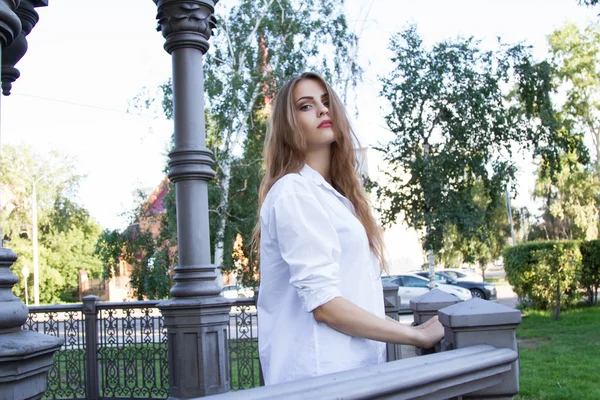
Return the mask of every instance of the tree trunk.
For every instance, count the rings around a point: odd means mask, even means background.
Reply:
[[[231,166],[231,159],[227,158],[220,163],[220,171],[222,175],[222,178],[220,182],[221,193],[221,197],[217,212],[219,222],[215,238],[215,244],[213,258],[213,262],[216,267],[221,268],[223,267],[224,252],[224,235],[227,223],[227,213],[229,202],[229,198]],[[221,283],[222,275],[221,273],[219,279]]]
[[[485,282],[486,277],[485,276],[486,267],[485,263],[480,261],[480,268],[482,272],[482,278]]]
[[[560,291],[560,276],[558,273],[557,280],[556,299],[555,319],[555,320],[559,320],[560,318],[560,298],[561,300]]]

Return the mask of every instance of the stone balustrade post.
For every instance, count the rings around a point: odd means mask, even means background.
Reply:
[[[454,296],[438,289],[434,289],[426,293],[411,300],[410,303],[410,307],[413,313],[413,326],[421,325],[433,317],[437,315],[439,310],[457,303],[461,301]],[[428,349],[416,348],[416,355],[422,355],[431,354],[440,351],[439,344],[434,348]]]
[[[153,0],[157,7],[158,29],[166,39],[164,48],[171,56],[173,72],[172,81],[173,96],[174,148],[169,154],[169,179],[175,183],[179,266],[175,267],[174,285],[169,292],[174,299],[162,302],[158,306],[163,314],[168,337],[170,399],[187,399],[230,391],[230,374],[227,332],[231,302],[219,295],[221,288],[219,284],[220,269],[211,264],[208,207],[208,183],[216,174],[211,168],[214,161],[211,151],[206,147],[204,111],[204,95],[203,56],[209,48],[208,42],[216,25],[214,7],[218,0]]]
[[[500,348],[510,349],[518,353],[518,349],[516,337],[516,329],[522,320],[520,311],[503,305],[481,299],[475,298],[464,302],[455,304],[439,310],[439,318],[445,329],[445,337],[442,344],[441,351],[459,349],[481,344],[485,344]],[[517,359],[511,365],[511,370],[503,373],[501,377],[501,381],[498,385],[472,393],[463,397],[465,399],[510,399],[519,392],[519,360]]]
[[[47,372],[52,367],[54,354],[63,345],[63,339],[27,330],[22,330],[21,326],[25,323],[28,317],[28,308],[12,292],[13,287],[18,281],[18,277],[9,269],[17,259],[17,255],[9,249],[3,247],[0,241],[0,399],[38,399],[42,397],[47,388]],[[4,74],[5,59],[10,62],[12,55],[11,44],[33,27],[28,18],[35,5],[48,5],[45,1],[22,0],[0,0],[0,63]],[[21,39],[17,45],[20,53],[19,59],[24,55]],[[4,236],[0,228],[0,239]]]
[[[383,281],[383,291],[385,310],[386,316],[397,321],[399,320],[398,312],[400,307],[400,298],[398,292],[399,286],[392,283]],[[388,362],[402,359],[401,345],[387,343],[387,360]]]
[[[91,400],[98,400],[100,397],[99,378],[98,359],[98,316],[96,307],[99,297],[94,295],[83,296],[83,310],[85,325],[86,353],[86,399]]]

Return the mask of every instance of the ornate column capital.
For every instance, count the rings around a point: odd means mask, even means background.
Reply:
[[[0,46],[3,48],[10,44],[21,33],[21,23],[14,11],[19,5],[20,0],[0,0]]]
[[[157,31],[161,31],[166,40],[164,47],[166,51],[170,54],[175,50],[182,47],[189,48],[198,48],[204,55],[209,47],[208,39],[213,35],[213,29],[216,28],[216,19],[214,15],[214,8],[219,0],[153,0],[159,9],[156,18],[158,21]]]
[[[15,11],[21,22],[22,26],[22,32],[24,35],[28,35],[39,20],[39,15],[34,7],[37,6],[30,0],[21,0],[19,7]]]
[[[9,95],[12,87],[12,83],[21,76],[19,71],[15,66],[27,51],[28,45],[26,37],[32,30],[39,20],[39,14],[35,11],[35,7],[47,6],[49,0],[21,0],[17,1],[18,5],[14,12],[19,20],[19,26],[22,27],[18,36],[7,46],[2,49],[2,90],[4,95]],[[6,0],[0,0],[0,4]]]

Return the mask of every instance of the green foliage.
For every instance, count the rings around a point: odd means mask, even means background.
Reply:
[[[128,263],[134,267],[130,279],[130,283],[135,297],[141,300],[145,298],[152,299],[163,299],[168,297],[171,286],[170,271],[173,264],[173,255],[166,246],[161,246],[156,237],[149,231],[142,231],[139,227],[134,225],[129,227],[124,233],[125,251],[123,256]]]
[[[481,227],[489,225],[490,214],[496,209],[505,185],[514,175],[515,168],[510,160],[511,144],[522,141],[523,132],[533,135],[532,126],[520,110],[520,105],[508,108],[503,89],[513,78],[512,66],[523,63],[529,55],[523,46],[503,47],[496,51],[482,51],[477,41],[471,38],[440,42],[430,50],[425,48],[415,26],[391,37],[390,48],[395,55],[391,58],[395,68],[387,77],[382,78],[383,88],[381,94],[389,101],[389,112],[386,116],[386,123],[396,137],[380,148],[391,168],[387,172],[387,184],[378,188],[378,196],[384,200],[381,213],[384,224],[389,225],[395,222],[399,215],[403,215],[408,225],[421,232],[424,249],[440,250],[443,246],[445,233],[451,228],[465,243],[474,239],[486,241]]]
[[[45,258],[45,262],[50,271],[55,270],[64,280],[64,284],[58,293],[60,300],[67,302],[78,302],[78,273],[80,269],[86,270],[91,277],[100,277],[102,269],[102,264],[99,258],[95,256],[94,252],[97,239],[101,233],[101,227],[89,218],[88,212],[68,200],[63,202],[57,201],[49,216],[49,223],[40,225],[41,236],[40,241],[40,255]],[[46,291],[47,287],[41,284],[41,293]]]
[[[561,110],[561,117],[570,131],[582,135],[588,135],[593,143],[597,166],[600,166],[600,25],[596,23],[592,24],[581,31],[573,23],[568,23],[563,27],[553,32],[548,39],[552,56],[552,62],[556,71],[555,84],[560,86],[565,93],[566,99]]]
[[[118,275],[120,271],[119,267],[122,250],[124,243],[120,230],[110,230],[106,229],[102,233],[99,238],[95,248],[95,253],[103,263],[103,267],[102,278],[105,280],[112,278],[114,275]]]
[[[103,277],[107,279],[119,273],[119,266],[121,259],[132,267],[130,283],[134,296],[138,299],[163,299],[168,297],[171,286],[171,271],[177,261],[176,215],[173,185],[165,180],[150,199],[146,199],[141,193],[139,206],[130,212],[130,225],[122,232],[118,230],[111,231],[107,230],[103,232],[96,245],[96,253],[104,265]]]
[[[510,236],[510,228],[508,224],[507,212],[504,201],[504,196],[499,195],[495,202],[489,202],[483,194],[481,183],[475,183],[472,189],[472,195],[474,200],[485,212],[482,225],[478,227],[479,233],[467,240],[463,236],[459,235],[456,226],[450,225],[446,228],[442,246],[437,255],[438,263],[448,268],[457,268],[464,263],[478,265],[484,275],[488,264],[500,258]]]
[[[573,240],[590,240],[598,237],[598,211],[600,187],[600,182],[597,171],[577,162],[575,154],[565,154],[560,157],[562,168],[551,176],[543,171],[548,168],[547,163],[542,162],[538,170],[538,177],[535,184],[534,197],[544,200],[543,215],[543,222],[539,228],[543,230],[547,239],[554,240],[566,239]]]
[[[535,309],[547,309],[556,304],[557,291],[560,299],[560,307],[567,307],[573,305],[581,296],[581,291],[578,284],[582,265],[582,255],[577,241],[542,241],[538,242],[529,242],[506,248],[503,255],[504,263],[507,279],[520,299],[525,305]]]
[[[582,242],[580,248],[582,255],[582,269],[580,279],[580,283],[585,290],[587,295],[589,305],[596,305],[598,300],[598,290],[600,286],[600,240],[591,240],[593,241]]]
[[[26,266],[30,272],[27,282],[29,299],[33,300],[33,259],[32,232],[34,228],[31,220],[33,187],[35,184],[37,196],[39,269],[40,273],[40,302],[44,304],[63,302],[74,302],[78,300],[78,271],[82,269],[87,271],[90,276],[98,277],[101,273],[102,263],[94,254],[94,247],[101,229],[90,217],[87,211],[73,201],[77,194],[78,184],[82,177],[74,174],[74,161],[61,154],[52,152],[45,156],[37,155],[30,147],[3,145],[0,169],[0,180],[3,192],[2,215],[2,224],[4,239],[8,241],[7,245],[20,257],[10,269],[22,280],[13,288],[13,292],[24,300],[24,283],[22,269]]]
[[[462,252],[465,262],[469,264],[478,264],[485,278],[485,272],[488,264],[500,258],[510,236],[510,229],[505,201],[505,197],[501,194],[497,194],[495,201],[490,201],[476,191],[479,189],[481,194],[481,185],[475,185],[473,196],[476,203],[486,210],[484,215],[483,222],[479,227],[479,234],[467,241],[461,236],[458,247]]]

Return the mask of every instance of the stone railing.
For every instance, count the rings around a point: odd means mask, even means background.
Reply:
[[[519,392],[519,364],[515,330],[521,320],[520,311],[481,299],[475,299],[458,303],[454,297],[436,289],[410,302],[416,324],[420,324],[437,314],[445,329],[445,337],[433,352],[416,352],[426,355],[294,382],[252,389],[242,392],[232,392],[210,397],[216,399],[236,399],[253,400],[279,398],[292,399],[438,399],[459,398],[494,399],[509,399]]]
[[[329,399],[340,398],[418,398],[443,399],[459,396],[481,398],[506,398],[518,393],[518,357],[515,330],[520,321],[520,312],[479,298],[460,303],[452,296],[435,289],[411,302],[415,325],[421,324],[437,314],[446,329],[445,337],[434,351],[416,349],[422,356],[401,360],[400,346],[388,345],[388,363],[292,383],[258,388],[263,385],[258,354],[257,318],[254,298],[233,300],[228,331],[229,366],[232,392],[214,397],[232,400],[243,396],[245,400],[275,398]],[[96,296],[87,296],[82,304],[30,307],[29,318],[22,328],[62,338],[66,344],[54,357],[54,364],[50,370],[46,398],[61,399],[148,398],[161,399],[169,396],[167,345],[167,336],[163,318],[154,301],[115,303],[98,302]],[[397,285],[384,286],[386,315],[398,318]]]

